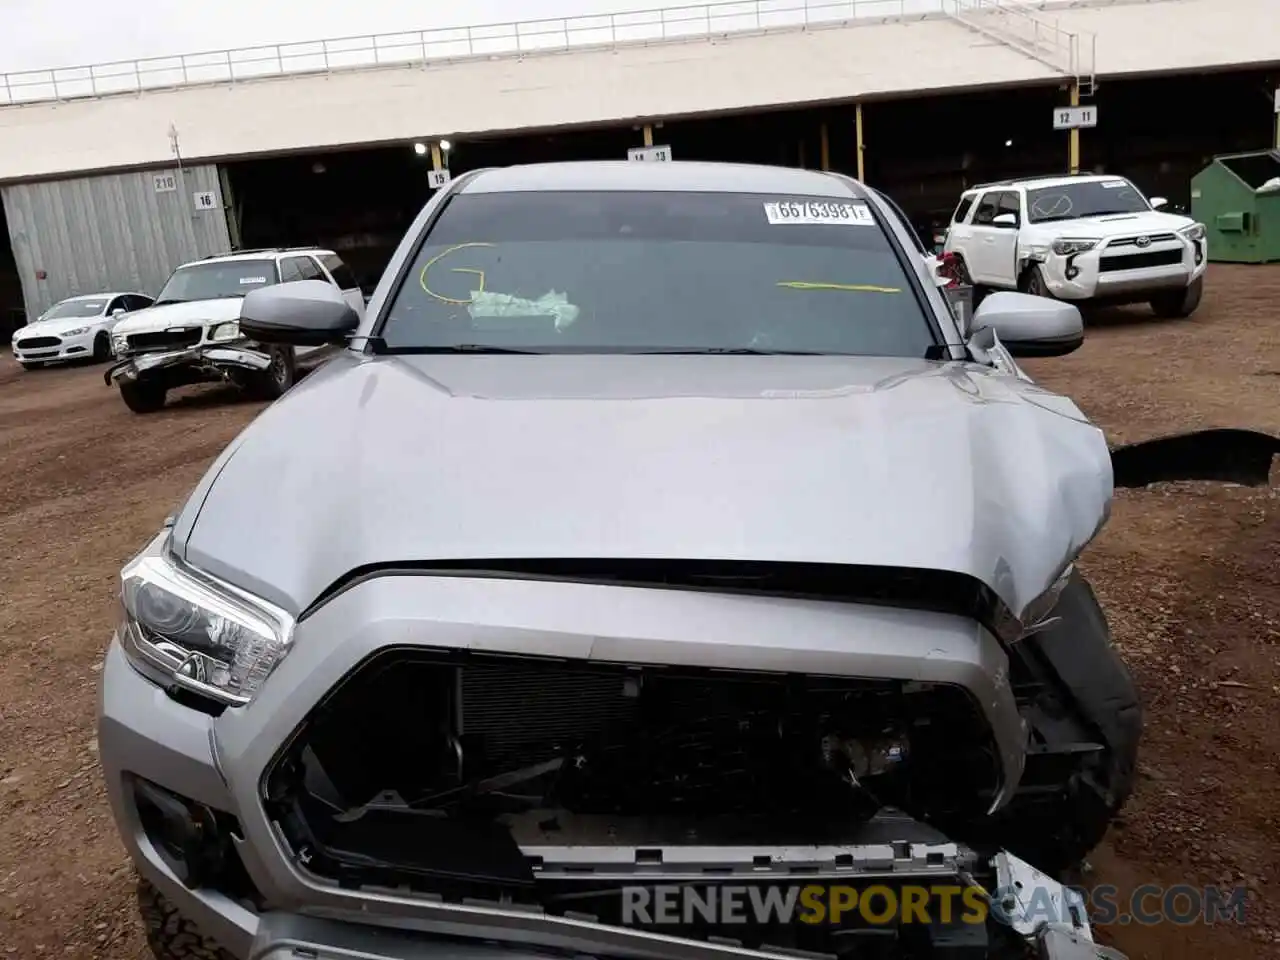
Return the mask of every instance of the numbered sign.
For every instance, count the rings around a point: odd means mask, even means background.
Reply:
[[[193,194],[193,200],[194,208],[198,211],[217,209],[218,205],[215,191],[201,191]]]
[[[173,192],[177,190],[178,183],[176,175],[172,173],[153,174],[154,191],[158,193]]]
[[[1084,106],[1064,107],[1055,108],[1053,115],[1054,130],[1065,130],[1096,127],[1098,122],[1097,107],[1093,105]]]
[[[670,145],[662,145],[660,146],[630,148],[627,155],[628,161],[641,162],[669,162],[673,159]]]
[[[431,189],[438,189],[447,185],[451,179],[450,171],[446,168],[441,168],[428,171],[428,184]]]

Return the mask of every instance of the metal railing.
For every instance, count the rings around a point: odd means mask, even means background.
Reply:
[[[1072,32],[1062,29],[1056,20],[1047,19],[1043,12],[1009,0],[954,0],[951,14],[955,19],[983,35],[1042,63],[1054,71],[1073,78],[1079,84],[1081,95],[1092,95],[1095,76],[1096,52],[1096,35],[1086,32]]]
[[[626,44],[712,38],[729,34],[954,14],[958,6],[975,0],[721,0],[710,3],[614,13],[287,43],[80,66],[0,74],[0,105],[131,93],[196,84],[223,83],[248,79],[396,65],[411,66],[472,58],[515,57],[527,54]],[[1005,7],[1031,0],[1004,0]]]

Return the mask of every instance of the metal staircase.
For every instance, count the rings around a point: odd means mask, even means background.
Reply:
[[[1089,32],[1072,32],[1062,29],[1056,22],[1032,12],[1024,0],[949,0],[944,6],[948,15],[967,28],[1039,62],[1073,81],[1081,98],[1093,95],[1096,84],[1095,73],[1096,35]]]

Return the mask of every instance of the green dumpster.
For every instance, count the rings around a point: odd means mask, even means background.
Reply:
[[[1209,258],[1213,262],[1252,263],[1280,262],[1280,149],[1219,156],[1207,167],[1192,178],[1191,215],[1206,226]]]

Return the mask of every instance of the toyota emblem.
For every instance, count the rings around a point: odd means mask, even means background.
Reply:
[[[1148,247],[1151,241],[1150,237],[1146,236],[1141,236],[1136,239],[1136,245],[1139,247]]]

